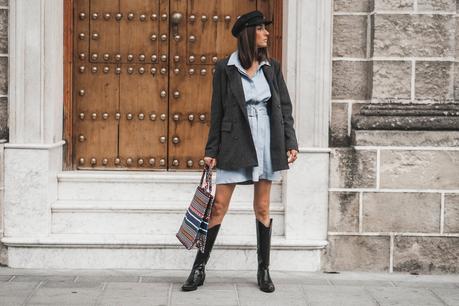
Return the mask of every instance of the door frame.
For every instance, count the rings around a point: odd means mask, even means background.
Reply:
[[[74,19],[73,9],[74,9],[75,0],[63,0],[64,10],[64,58],[64,66],[63,111],[63,137],[66,142],[64,147],[63,158],[64,162],[63,167],[64,170],[76,170],[76,165],[73,164],[74,144],[76,140],[73,134],[73,126],[75,117],[72,96],[73,98],[73,65]],[[272,56],[282,62],[282,37],[283,29],[282,25],[283,9],[283,0],[273,0],[273,11],[278,13],[274,15],[272,29],[271,37],[273,37],[273,43],[270,50]]]

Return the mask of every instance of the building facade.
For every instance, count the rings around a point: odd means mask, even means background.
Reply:
[[[456,58],[457,43],[456,0],[365,0],[249,1],[233,2],[234,8],[226,8],[215,1],[213,11],[203,14],[198,2],[158,0],[152,21],[158,20],[157,37],[149,37],[158,48],[158,66],[143,66],[141,54],[130,63],[128,52],[138,47],[131,44],[123,52],[123,41],[142,30],[130,27],[137,18],[139,27],[146,17],[134,10],[135,4],[144,9],[142,1],[98,1],[9,0],[0,2],[0,121],[2,165],[2,219],[1,260],[3,265],[28,268],[187,268],[195,253],[185,251],[174,236],[199,178],[199,136],[209,120],[205,103],[190,109],[178,103],[183,96],[194,101],[210,92],[198,88],[208,83],[211,67],[209,51],[197,43],[215,34],[217,47],[223,39],[218,29],[229,25],[244,5],[265,10],[278,23],[272,31],[274,55],[280,59],[293,104],[295,124],[300,148],[298,159],[273,185],[271,196],[271,214],[273,218],[272,269],[305,271],[340,270],[435,273],[457,273],[459,253],[459,106],[456,102],[457,89]],[[256,262],[255,218],[252,209],[252,186],[237,186],[209,267],[221,269],[254,269]],[[122,134],[132,135],[148,126],[141,105],[131,113],[121,110],[115,122],[117,107],[142,100],[138,92],[153,88],[163,95],[161,85],[168,104],[163,129],[177,133],[164,135],[169,148],[164,158],[120,153],[142,145],[122,142]],[[96,72],[111,75],[114,82],[103,81],[109,94],[118,93],[113,99],[102,91],[88,100],[82,100],[98,90]],[[203,124],[187,129],[175,115],[194,111]],[[170,83],[141,82],[145,67],[154,75],[169,74]],[[98,148],[114,147],[112,156],[90,152],[84,145],[94,140]],[[184,66],[190,76],[196,69],[202,78],[176,79]],[[103,40],[118,20],[117,29],[126,35]],[[120,99],[112,109],[93,108],[99,103],[104,107],[114,99]],[[213,22],[216,33],[209,36],[203,30]],[[187,35],[189,46],[180,50],[182,35]],[[102,142],[121,130],[116,142]],[[195,139],[194,146],[181,146],[188,138]],[[135,121],[138,126],[123,130],[123,125]],[[81,45],[91,51],[81,57]],[[193,62],[195,54],[201,56],[199,65]],[[211,50],[220,56],[229,50]],[[120,15],[110,7],[115,2]],[[184,57],[189,62],[179,66]],[[109,71],[119,71],[118,78]],[[120,51],[118,64],[115,49]]]

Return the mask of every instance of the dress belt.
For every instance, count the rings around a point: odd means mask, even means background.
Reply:
[[[268,103],[259,101],[255,102],[249,101],[251,102],[247,102],[246,105],[247,113],[249,117],[257,117],[260,115],[268,115],[268,111],[267,104]]]

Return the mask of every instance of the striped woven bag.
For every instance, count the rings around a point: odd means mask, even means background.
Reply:
[[[196,190],[192,200],[186,212],[181,225],[176,235],[178,239],[187,249],[191,249],[195,245],[203,253],[206,240],[208,224],[211,212],[212,206],[214,202],[214,196],[211,194],[212,190],[212,169],[207,165],[205,165],[201,178],[200,183]],[[205,186],[203,187],[204,176],[205,178]]]

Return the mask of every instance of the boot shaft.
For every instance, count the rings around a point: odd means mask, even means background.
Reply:
[[[272,229],[272,223],[273,219],[270,217],[270,222],[268,228],[256,218],[257,237],[257,246],[258,264],[260,268],[269,268],[270,258],[271,237]]]
[[[199,249],[198,249],[197,253],[193,267],[196,267],[200,265],[204,265],[208,262],[210,255],[210,253],[212,249],[219,231],[221,224],[218,224],[207,230],[207,234],[206,241],[203,254]]]

